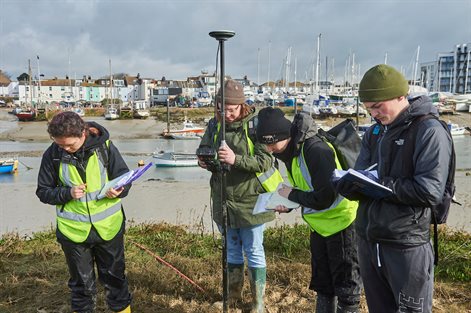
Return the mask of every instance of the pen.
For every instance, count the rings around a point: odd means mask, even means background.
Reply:
[[[365,169],[365,171],[369,171],[373,169],[377,166],[377,163],[374,163],[374,164]]]

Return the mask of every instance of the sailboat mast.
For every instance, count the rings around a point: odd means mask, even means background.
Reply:
[[[71,61],[70,58],[70,47],[68,50],[68,73],[67,78],[68,76],[69,90],[71,97],[73,93],[72,92],[72,88],[70,74]]]
[[[417,76],[418,64],[419,58],[420,46],[418,46],[417,51],[416,57],[414,70],[413,77],[413,84],[415,87],[416,83]]]
[[[110,103],[113,104],[113,85],[112,87],[113,83],[112,72],[111,63],[111,59],[109,59],[109,63],[110,77],[110,91],[109,89],[110,95],[109,93],[110,97]]]
[[[320,58],[320,44],[321,34],[318,35],[317,46],[317,52],[316,69],[316,76],[315,80],[316,88],[316,92],[320,91],[319,90],[319,76]]]
[[[38,105],[40,104],[41,100],[41,77],[39,63],[39,56],[37,56],[37,60],[38,76]]]
[[[29,58],[28,61],[28,85],[30,97],[29,95],[29,100],[32,104],[33,95],[32,84],[32,76],[31,63]]]
[[[258,48],[257,55],[257,85],[260,86],[260,48]]]
[[[270,60],[271,54],[270,56],[271,50],[271,41],[269,41],[268,50],[268,72],[267,79],[268,87],[270,88],[270,92],[271,92],[270,81]]]
[[[291,48],[293,47],[289,47],[288,50],[286,59],[285,76],[285,87],[287,93],[289,90],[289,78],[290,66],[291,52]]]

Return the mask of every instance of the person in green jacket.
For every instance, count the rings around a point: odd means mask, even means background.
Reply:
[[[209,165],[200,157],[198,165],[213,172],[210,181],[213,219],[221,231],[223,222],[222,217],[221,195],[220,188],[222,175],[219,174],[220,163],[230,167],[226,175],[226,196],[228,224],[227,231],[227,252],[229,291],[229,302],[234,303],[241,300],[244,278],[244,253],[247,259],[250,284],[253,298],[252,306],[254,312],[263,312],[266,276],[266,264],[263,243],[263,234],[266,222],[272,221],[276,215],[272,212],[253,215],[253,210],[259,194],[266,192],[257,175],[261,173],[270,172],[273,166],[273,158],[262,145],[256,142],[256,137],[250,138],[250,129],[254,129],[253,120],[256,116],[255,109],[245,104],[245,99],[242,85],[234,80],[227,80],[224,85],[225,109],[225,117],[221,116],[220,112],[210,121],[200,144],[200,148],[214,149],[217,153],[215,164]],[[226,144],[221,145],[221,132],[220,121],[224,117],[226,123],[225,134]],[[275,188],[281,180],[278,170],[268,179]],[[221,98],[219,91],[216,99],[219,107]]]

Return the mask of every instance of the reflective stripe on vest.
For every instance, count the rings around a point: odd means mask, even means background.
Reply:
[[[255,172],[257,178],[266,192],[274,192],[280,183],[284,181],[278,169],[277,170],[273,164],[267,171],[263,172]],[[254,144],[250,138],[248,134],[248,128],[247,123],[243,122],[243,126],[246,137],[250,156],[254,156]],[[218,121],[216,131],[213,139],[213,143],[216,144],[218,134],[219,134],[221,124]]]
[[[88,222],[95,223],[105,219],[106,218],[112,215],[121,210],[121,205],[122,204],[118,203],[111,207],[106,210],[96,214],[92,215],[78,214],[78,213],[62,211],[60,208],[56,208],[56,210],[57,216],[65,219],[74,221],[83,222]]]
[[[73,199],[65,204],[56,206],[57,222],[59,231],[72,241],[78,243],[85,241],[89,234],[92,224],[102,239],[107,240],[111,240],[120,230],[123,220],[123,215],[119,198],[110,199],[106,198],[97,201],[97,197],[101,190],[108,180],[107,174],[107,170],[95,151],[88,160],[85,172],[87,186],[85,195],[79,199]],[[83,184],[82,178],[74,165],[60,162],[59,171],[59,178],[63,186],[71,187]]]
[[[327,208],[321,210],[305,207],[302,208],[302,215],[307,224],[316,232],[325,237],[332,235],[346,228],[352,223],[356,216],[356,211],[359,204],[355,201],[351,201],[340,195],[338,195],[333,203]],[[313,191],[314,189],[311,182],[311,176],[307,167],[304,156],[304,144],[302,145],[300,155],[296,157],[292,160],[291,171],[288,171],[288,177],[292,185],[303,191]],[[334,149],[329,143],[327,143],[334,152],[336,167],[340,169],[341,167]]]

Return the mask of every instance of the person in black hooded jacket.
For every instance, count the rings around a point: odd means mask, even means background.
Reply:
[[[36,194],[42,202],[56,206],[57,222],[56,234],[67,261],[70,277],[68,284],[71,291],[71,304],[73,312],[93,312],[95,307],[96,289],[94,263],[96,263],[99,279],[103,284],[106,291],[108,307],[115,312],[130,312],[131,295],[128,289],[128,283],[125,273],[124,244],[123,239],[125,224],[125,219],[120,199],[128,195],[130,184],[117,190],[112,188],[106,191],[106,197],[101,200],[97,197],[106,182],[130,171],[117,148],[110,142],[108,130],[94,122],[86,122],[74,112],[61,112],[54,116],[48,125],[48,132],[53,142],[43,155],[38,175],[38,185]]]
[[[266,145],[266,149],[285,164],[292,187],[284,185],[277,191],[281,196],[300,204],[303,218],[311,228],[310,237],[311,265],[311,279],[309,288],[316,291],[316,313],[357,313],[359,308],[361,289],[361,282],[358,263],[355,224],[355,218],[358,204],[339,196],[330,180],[333,171],[340,165],[335,152],[330,146],[317,135],[317,128],[314,121],[308,114],[302,113],[296,114],[292,123],[285,117],[283,111],[278,108],[267,107],[261,110],[258,115],[257,136],[258,141]],[[275,209],[276,213],[289,212],[289,209],[280,204]]]
[[[355,165],[355,169],[364,169],[376,164],[379,182],[392,189],[393,194],[379,200],[363,196],[358,192],[355,185],[340,182],[336,189],[347,198],[359,200],[356,226],[359,237],[359,254],[360,272],[363,280],[368,308],[370,313],[421,312],[431,312],[432,308],[434,268],[433,251],[430,239],[431,207],[440,203],[443,197],[448,174],[452,150],[452,138],[439,121],[435,118],[421,120],[412,126],[413,121],[426,115],[439,116],[429,97],[423,96],[409,100],[406,96],[409,88],[408,83],[401,73],[391,66],[380,64],[368,70],[363,77],[359,86],[359,96],[366,108],[377,123],[368,129],[363,138],[360,154]],[[407,140],[413,140],[413,154],[406,152]],[[411,127],[417,127],[414,139],[410,137]],[[406,169],[404,164],[412,162],[412,170]]]

